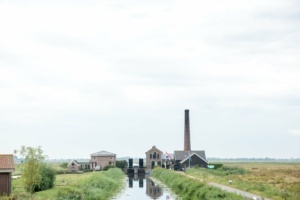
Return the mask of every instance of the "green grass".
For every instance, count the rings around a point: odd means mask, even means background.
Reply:
[[[221,189],[210,186],[203,182],[189,178],[170,170],[166,170],[161,168],[155,168],[153,171],[153,176],[164,183],[165,184],[172,189],[172,191],[176,193],[178,195],[184,200],[197,200],[201,199],[206,200],[214,199],[235,200],[241,200],[244,198],[243,197],[235,194],[226,192],[221,190]]]
[[[56,180],[54,188],[47,190],[35,193],[33,196],[35,200],[67,200],[76,199],[80,200],[85,199],[89,199],[91,200],[96,199],[103,200],[111,198],[112,196],[122,188],[124,176],[123,172],[119,169],[114,168],[107,171],[96,172],[92,172],[80,174],[61,174],[56,176]],[[30,195],[24,190],[21,184],[21,179],[17,179],[12,181],[13,188],[13,192],[12,196],[17,199],[25,200],[30,199]]]
[[[184,172],[187,174],[203,180],[206,182],[210,182],[211,181],[220,183],[225,185],[229,185],[228,180],[233,180],[232,185],[230,186],[266,197],[268,197],[277,200],[285,199],[290,200],[296,200],[300,199],[300,164],[290,163],[226,163],[223,168],[212,170],[200,168],[192,168]]]

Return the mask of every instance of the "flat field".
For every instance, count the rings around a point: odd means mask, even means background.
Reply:
[[[124,176],[123,172],[119,169],[110,169],[107,171],[94,172],[90,172],[79,174],[62,174],[56,175],[56,179],[54,188],[43,191],[37,192],[32,195],[35,200],[58,200],[75,199],[96,199],[103,200],[108,199],[121,189],[123,186],[123,180]],[[24,189],[21,183],[21,178],[12,181],[12,185],[13,189],[12,196],[13,197],[18,200],[27,200],[31,199],[29,194]]]
[[[229,180],[232,180],[232,187],[247,191],[277,200],[285,199],[294,200],[300,200],[300,163],[224,163],[223,167],[219,169],[212,170],[197,168],[192,168],[186,171],[187,174],[200,178],[208,182],[217,182],[225,185],[229,185]]]

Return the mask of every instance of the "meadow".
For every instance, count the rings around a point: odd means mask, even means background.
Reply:
[[[225,185],[229,185],[229,180],[232,180],[232,185],[230,186],[243,190],[276,200],[286,199],[287,200],[300,200],[300,163],[225,163],[224,166],[218,169],[210,169],[212,170],[198,168],[194,168],[188,169],[185,173],[201,179],[205,182],[215,182],[220,183]]]
[[[54,188],[45,191],[37,192],[33,194],[33,199],[36,200],[75,200],[90,199],[104,200],[109,199],[123,188],[123,180],[125,175],[121,170],[116,168],[112,168],[107,171],[94,172],[90,172],[79,174],[57,174]],[[22,186],[21,182],[21,178],[12,181],[13,192],[10,198],[20,199],[22,200],[31,199],[31,195],[26,192]],[[18,174],[18,168],[15,173]]]
[[[201,199],[206,200],[217,199],[222,200],[220,199],[229,200],[243,200],[244,198],[235,194],[226,192],[218,188],[209,185],[203,182],[186,177],[174,171],[170,170],[163,169],[159,167],[158,167],[153,170],[153,176],[160,181],[172,189],[172,191],[182,198],[184,200],[197,200]]]

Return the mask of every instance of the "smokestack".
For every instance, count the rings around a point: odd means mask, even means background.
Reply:
[[[185,118],[184,133],[184,151],[191,151],[190,135],[190,130],[189,115],[189,110],[185,110]]]

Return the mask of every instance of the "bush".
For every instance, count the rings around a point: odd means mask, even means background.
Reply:
[[[116,161],[116,167],[122,169],[123,169],[128,166],[128,162],[125,160],[119,160],[121,161]]]
[[[112,165],[107,165],[109,166],[105,166],[103,169],[103,171],[107,171],[107,170],[112,168],[116,168],[116,167]]]
[[[56,174],[54,169],[49,166],[45,164],[41,164],[40,169],[39,168],[40,172],[41,182],[38,184],[34,185],[34,192],[42,191],[48,189],[52,188],[54,186],[55,178],[55,174]]]
[[[63,168],[67,168],[68,164],[67,162],[64,162],[60,164],[60,167]]]
[[[219,163],[209,163],[209,165],[213,165],[215,170],[216,169],[223,167],[223,164]]]

